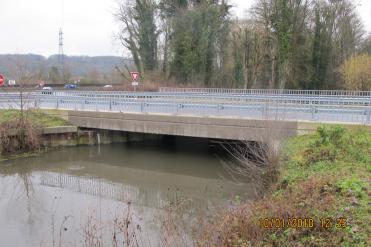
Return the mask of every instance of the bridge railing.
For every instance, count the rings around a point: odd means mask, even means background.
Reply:
[[[202,103],[206,104],[211,103],[240,104],[265,103],[285,104],[298,105],[327,105],[343,107],[344,106],[371,106],[371,97],[327,97],[311,96],[265,95],[245,95],[237,96],[225,94],[217,95],[178,95],[156,94],[151,93],[145,94],[119,94],[115,97],[111,97],[110,95],[102,94],[103,95],[95,94],[91,94],[88,92],[81,94],[63,94],[61,91],[52,95],[36,95],[32,97],[36,99],[41,98],[46,100],[67,99],[77,99],[84,100],[82,99],[113,100],[128,101],[159,102],[188,103]]]
[[[157,97],[171,97],[180,96],[184,97],[191,96],[201,96],[210,97],[225,96],[227,95],[231,97],[264,96],[275,96],[279,97],[292,96],[319,97],[336,97],[359,98],[371,98],[371,91],[359,91],[337,90],[303,90],[281,89],[238,89],[216,88],[179,88],[161,87],[158,92],[143,92],[121,91],[91,91],[69,90],[54,90],[50,91],[34,90],[23,91],[23,95],[32,95],[49,94],[57,96],[73,96],[96,97],[142,97],[146,98]],[[0,97],[7,95],[16,95],[21,93],[16,91],[8,92],[0,91]]]
[[[45,95],[31,95],[23,99],[23,108],[30,108],[55,109],[61,109],[83,111],[99,111],[164,114],[202,116],[235,117],[263,119],[288,120],[333,121],[360,123],[371,123],[371,104],[362,104],[363,100],[356,98],[351,99],[344,97],[282,97],[278,96],[270,97],[230,97],[235,100],[224,100],[231,98],[193,97],[178,98],[180,97],[166,98],[120,97],[120,98],[79,96],[63,95],[58,96],[47,94]],[[13,95],[0,97],[0,108],[7,109],[20,107],[20,97]]]
[[[371,91],[360,91],[338,90],[303,90],[281,89],[239,89],[217,88],[181,88],[161,87],[158,92],[165,93],[191,93],[208,94],[212,93],[221,94],[237,94],[260,95],[293,95],[316,96],[336,96],[359,97],[371,97]]]
[[[359,91],[337,90],[302,90],[280,89],[237,89],[215,88],[173,88],[161,87],[158,92],[143,92],[121,91],[91,91],[69,90],[60,90],[44,91],[40,90],[26,91],[22,93],[26,95],[35,94],[52,94],[58,96],[68,95],[75,96],[79,95],[83,96],[102,97],[127,97],[135,95],[136,96],[148,97],[161,96],[173,96],[177,95],[190,96],[194,95],[215,96],[222,94],[225,94],[236,97],[253,95],[266,96],[299,96],[322,97],[361,97],[359,98],[371,97],[371,91]],[[0,92],[0,95],[15,95],[21,93],[16,91],[12,92]]]
[[[52,91],[50,92],[36,92],[23,95],[23,99],[34,99],[36,100],[40,98],[47,100],[68,99],[97,99],[108,100],[112,99],[117,100],[127,101],[131,100],[136,101],[151,101],[195,103],[224,103],[239,104],[262,103],[271,102],[269,103],[286,104],[295,104],[300,105],[304,104],[317,105],[350,106],[371,106],[371,97],[355,96],[351,97],[345,96],[330,96],[308,95],[284,95],[280,94],[264,95],[251,95],[217,94],[211,93],[207,94],[177,93],[151,93],[115,92],[77,91]],[[16,99],[21,96],[15,93],[10,94],[4,93],[0,93],[0,100],[7,100]]]
[[[334,106],[296,105],[284,105],[265,103],[267,104],[250,104],[246,105],[228,104],[211,104],[189,103],[153,102],[118,101],[112,100],[108,101],[104,100],[87,100],[83,102],[74,100],[60,100],[55,106],[51,105],[48,107],[70,110],[93,111],[123,112],[130,113],[163,114],[177,115],[198,116],[234,117],[245,118],[279,120],[303,120],[325,122],[332,122],[367,123],[371,123],[371,108],[349,107],[341,108]]]

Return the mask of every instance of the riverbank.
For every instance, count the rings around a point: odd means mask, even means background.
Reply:
[[[5,160],[26,157],[33,156],[45,152],[47,146],[43,138],[45,130],[59,128],[58,126],[65,126],[70,127],[67,121],[61,118],[47,114],[37,110],[26,110],[22,111],[13,109],[7,110],[0,110],[0,160]],[[57,130],[60,132],[66,132],[63,130]]]
[[[92,135],[83,131],[78,131],[78,128],[69,124],[67,120],[58,115],[55,115],[38,110],[28,110],[22,111],[14,109],[10,109],[8,110],[0,110],[0,161],[35,156],[43,154],[48,151],[59,147],[70,146],[75,146],[79,144],[86,144],[95,143],[90,136]]]
[[[282,160],[282,165],[278,182],[273,186],[272,191],[261,200],[244,205],[219,215],[208,225],[204,229],[198,240],[198,245],[203,246],[371,246],[369,237],[371,233],[369,203],[370,192],[371,152],[371,133],[369,129],[365,128],[344,129],[340,127],[323,127],[318,129],[316,133],[293,138],[287,145]]]
[[[43,154],[48,151],[63,147],[88,146],[103,144],[121,143],[130,142],[135,142],[147,140],[154,140],[160,138],[160,136],[107,130],[87,129],[81,129],[72,125],[66,120],[62,112],[32,110],[23,112],[24,123],[21,127],[21,112],[18,110],[0,110],[0,161],[35,156]],[[26,143],[25,148],[21,148],[22,142]],[[23,137],[19,136],[23,133]]]

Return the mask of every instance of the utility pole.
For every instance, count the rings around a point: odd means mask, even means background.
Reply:
[[[64,47],[63,36],[63,32],[61,27],[59,30],[59,53],[58,58],[59,68],[62,76],[63,82],[64,84],[65,80],[64,61],[64,52],[63,45]]]

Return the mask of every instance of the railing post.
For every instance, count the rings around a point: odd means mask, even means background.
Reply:
[[[217,108],[218,106],[217,112],[220,117],[221,113],[221,112],[224,108],[223,104],[218,104]]]
[[[112,100],[110,98],[109,106],[109,110],[112,111]]]
[[[265,102],[263,106],[262,107],[262,119],[266,119],[264,118],[267,117],[268,103],[269,102]]]
[[[179,114],[180,109],[183,108],[183,104],[179,103],[181,104],[176,104],[176,114]]]
[[[311,110],[312,120],[315,120],[315,115],[317,112],[317,108],[315,106],[311,106]]]
[[[141,111],[143,114],[144,110],[144,103],[142,101],[140,107],[141,105]]]

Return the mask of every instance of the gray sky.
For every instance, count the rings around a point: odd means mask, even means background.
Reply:
[[[118,45],[114,43],[113,34],[118,28],[112,15],[115,8],[115,0],[4,0],[0,0],[0,53],[32,53],[46,55],[46,56],[58,53],[58,31],[60,26],[62,26],[65,34],[65,53],[69,55],[87,55],[91,56],[102,55],[121,55]],[[355,0],[358,6],[357,8],[359,12],[367,31],[371,32],[371,0]],[[238,16],[242,16],[255,0],[231,0],[231,3],[235,6],[234,11]]]

